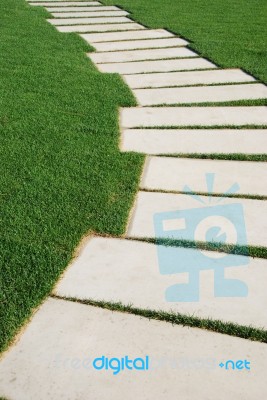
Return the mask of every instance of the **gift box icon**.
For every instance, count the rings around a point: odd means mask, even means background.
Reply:
[[[235,279],[226,279],[224,275],[225,268],[230,267],[243,266],[249,264],[249,258],[245,255],[236,255],[222,252],[204,251],[200,248],[191,248],[157,245],[157,249],[160,273],[165,275],[168,274],[188,273],[188,283],[184,284],[177,284],[170,287],[166,290],[166,300],[171,302],[188,301],[199,301],[199,279],[200,271],[205,270],[213,270],[214,274],[214,297],[245,297],[248,293],[247,285],[242,281]],[[178,210],[176,211],[156,213],[154,216],[154,222],[155,236],[158,238],[182,240],[196,242],[205,242],[223,244],[229,243],[235,245],[247,246],[246,229],[242,204],[238,203],[230,203],[232,204],[212,205],[202,206],[198,208]]]

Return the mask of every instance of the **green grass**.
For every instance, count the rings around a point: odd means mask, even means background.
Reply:
[[[187,154],[181,153],[175,154],[177,153],[172,153],[174,154],[160,154],[160,156],[169,157],[187,158],[204,159],[230,160],[235,161],[241,161],[262,162],[266,162],[267,160],[267,154],[245,154],[239,153],[227,154],[213,153],[215,154],[209,153],[204,154],[198,153],[191,153]]]
[[[242,338],[254,341],[267,343],[267,331],[263,329],[240,325],[229,322],[224,322],[217,320],[199,318],[192,315],[188,315],[172,312],[142,309],[134,307],[130,304],[126,305],[121,303],[108,302],[104,301],[84,300],[79,300],[75,298],[63,297],[65,300],[76,302],[114,311],[127,313],[140,316],[145,318],[168,322],[176,325],[180,325],[198,328]],[[62,297],[58,296],[53,295],[54,298],[62,299]]]
[[[241,68],[267,84],[267,52],[266,48],[267,34],[267,2],[263,0],[190,0],[142,0],[101,0],[105,5],[118,5],[131,12],[132,18],[151,28],[165,28],[191,41],[190,47],[195,50],[202,56],[222,67],[235,68]]]
[[[116,235],[122,234],[138,183],[143,159],[142,155],[119,153],[118,107],[135,105],[133,96],[119,76],[98,73],[85,54],[90,48],[75,34],[60,34],[45,20],[49,15],[43,8],[28,6],[24,0],[6,0],[0,3],[1,34],[0,53],[1,96],[0,101],[1,168],[0,179],[1,234],[0,249],[0,349],[4,349],[18,328],[51,289],[58,276],[66,266],[82,236],[91,231]]]
[[[186,240],[182,239],[164,238],[139,238],[126,238],[129,240],[141,241],[144,242],[173,247],[179,247],[199,249],[210,251],[222,252],[227,253],[246,256],[254,258],[260,258],[267,259],[267,247],[257,246],[236,245],[228,244],[224,244],[217,242],[206,242]]]

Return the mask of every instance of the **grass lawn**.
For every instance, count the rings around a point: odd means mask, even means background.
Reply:
[[[169,0],[101,0],[106,5],[118,5],[131,12],[131,16],[136,20],[151,28],[165,28],[191,41],[191,47],[197,51],[204,57],[223,67],[234,68],[242,68],[267,84],[267,4],[266,0]]]
[[[85,54],[90,48],[75,34],[60,34],[44,20],[50,16],[43,8],[29,6],[24,0],[6,0],[0,3],[1,40],[0,45],[0,83],[1,87],[0,106],[1,162],[0,186],[1,190],[0,289],[0,350],[4,349],[17,330],[29,316],[32,311],[50,291],[59,274],[65,268],[82,236],[90,231],[118,235],[123,232],[129,210],[137,187],[143,160],[141,155],[119,153],[118,107],[135,105],[133,97],[118,75],[99,74]],[[105,0],[104,4],[117,4],[132,12],[135,19],[153,28],[165,27],[192,40],[192,46],[204,56],[224,67],[240,67],[262,80],[267,81],[265,39],[266,26],[265,21],[266,2],[261,0],[249,1],[189,0]]]
[[[119,152],[118,108],[135,104],[131,92],[118,76],[98,73],[85,54],[90,48],[75,34],[59,34],[45,19],[50,15],[43,8],[31,7],[23,0],[6,0],[0,3],[1,35],[0,54],[1,97],[0,102],[1,163],[0,186],[1,190],[0,291],[0,349],[4,348],[15,332],[31,312],[50,291],[53,284],[70,259],[74,249],[88,231],[104,232],[116,235],[122,233],[139,179],[143,156]]]

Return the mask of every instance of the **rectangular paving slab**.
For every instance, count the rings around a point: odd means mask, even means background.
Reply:
[[[98,24],[127,23],[131,22],[131,20],[125,17],[98,17],[96,18],[75,18],[49,19],[47,20],[53,25],[58,26],[62,25],[89,24]]]
[[[267,99],[267,89],[266,85],[253,83],[254,84],[244,84],[212,86],[195,87],[171,88],[133,89],[134,94],[139,104],[145,106],[164,104],[183,104],[190,103],[223,102],[243,100],[263,99]]]
[[[267,130],[261,129],[252,129],[248,130],[240,129],[165,129],[124,129],[122,133],[120,149],[123,151],[133,151],[148,154],[215,154],[267,154]]]
[[[91,12],[86,11],[82,12],[52,12],[51,14],[56,18],[70,18],[89,17],[93,17],[91,18],[98,17],[113,17],[124,16],[128,15],[128,13],[124,11],[111,11]]]
[[[60,400],[65,399],[98,400],[125,399],[129,400],[144,399],[144,392],[147,400],[156,400],[176,399],[178,392],[180,398],[186,400],[214,399],[218,400],[233,399],[264,399],[267,395],[265,380],[267,364],[267,345],[194,328],[190,328],[122,313],[114,312],[83,304],[50,298],[41,306],[12,349],[6,353],[0,365],[0,380],[1,396],[14,400]],[[128,370],[125,365],[125,355],[130,360],[148,357],[148,370]],[[108,358],[107,369],[98,369],[93,368],[93,361],[103,356]],[[232,370],[232,366],[224,366],[227,360],[237,361],[243,359],[242,370]],[[102,359],[94,363],[101,368]],[[244,360],[251,364],[244,366]],[[121,357],[124,361],[123,371]],[[132,360],[128,365],[133,366]],[[118,358],[111,362],[111,358]],[[136,364],[140,368],[142,363]]]
[[[96,1],[72,2],[63,2],[59,1],[55,2],[54,0],[50,2],[46,0],[47,1],[41,2],[30,2],[29,4],[33,6],[50,6],[48,7],[54,6],[58,7],[63,6],[61,7],[72,6],[100,6],[102,5],[100,2]]]
[[[152,72],[166,72],[186,70],[203,69],[217,68],[214,64],[202,58],[188,58],[186,59],[158,60],[133,62],[115,63],[98,64],[98,69],[102,72],[116,73],[125,74],[132,74]]]
[[[125,76],[124,78],[127,84],[133,89],[155,87],[182,86],[203,84],[229,83],[246,82],[251,82],[256,80],[251,76],[238,69],[228,69],[222,70],[216,69],[218,70],[198,71],[194,71],[162,73],[140,74]]]
[[[127,31],[145,29],[144,27],[136,23],[125,23],[123,24],[112,24],[92,25],[94,24],[88,25],[77,25],[59,26],[58,25],[57,30],[61,32],[76,32],[80,33],[85,32],[100,32],[121,31]]]
[[[126,32],[120,32],[92,34],[86,34],[80,35],[89,43],[97,43],[101,42],[122,41],[128,40],[149,39],[158,38],[173,37],[174,35],[167,31],[162,29],[154,30],[148,30],[143,27],[142,31]]]
[[[121,122],[121,127],[124,128],[151,127],[161,127],[167,126],[171,127],[178,126],[228,126],[267,125],[267,107],[262,106],[244,107],[237,107],[165,107],[127,108],[123,108],[120,110]]]
[[[173,273],[166,274],[159,263],[158,251],[168,251],[168,248],[138,241],[96,237],[89,240],[78,257],[71,265],[57,285],[53,292],[58,296],[109,302],[120,302],[125,305],[130,304],[137,308],[180,313],[202,318],[209,318],[242,325],[267,328],[267,293],[266,289],[267,273],[267,260],[261,259],[250,259],[244,256],[230,255],[223,253],[205,252],[210,269],[201,270],[198,290],[200,294],[199,301],[167,301],[165,295],[166,290],[170,287],[186,281],[191,272],[186,264],[190,259],[195,260],[196,266],[200,250],[193,249],[177,248],[177,256],[173,264],[177,271]],[[229,263],[235,265],[225,267],[225,276],[229,279],[239,279],[247,285],[249,294],[245,297],[214,297],[214,272],[222,268],[222,257],[228,257]]]
[[[84,6],[86,7],[81,6],[77,7],[73,6],[65,7],[57,7],[53,6],[55,7],[46,7],[47,11],[56,12],[78,12],[85,11],[96,12],[113,11],[117,11],[121,9],[115,6],[95,6],[97,7],[91,6]]]
[[[212,191],[215,193],[223,194],[232,186],[233,182],[237,183],[239,187],[237,194],[260,195],[267,196],[267,162],[249,162],[241,161],[219,160],[192,159],[187,158],[157,157],[147,157],[140,186],[142,189],[151,190],[158,190],[184,192],[190,191],[189,187],[196,192],[209,193],[205,174],[210,173],[215,174],[214,185]]]
[[[102,43],[98,43],[94,46],[97,50],[101,52],[106,51],[127,50],[136,49],[163,48],[179,46],[185,46],[189,43],[183,39],[174,37],[172,38],[155,39],[147,40],[138,40],[122,41]]]
[[[117,63],[124,62],[145,60],[160,59],[176,58],[195,57],[198,55],[187,48],[181,47],[176,48],[149,49],[141,50],[136,50],[107,52],[90,54],[91,59],[97,64],[100,63]]]
[[[153,192],[139,192],[137,198],[127,232],[127,236],[137,238],[147,238],[162,237],[207,242],[205,232],[209,233],[215,225],[221,228],[221,232],[226,232],[226,237],[222,236],[221,237],[227,243],[243,245],[263,246],[267,247],[266,233],[267,227],[267,201],[238,198],[222,198],[214,197],[210,200],[208,196],[201,196],[200,200],[192,196],[184,194],[158,193]],[[155,233],[154,222],[155,215],[160,213],[165,220],[170,218],[177,222],[181,222],[183,229],[177,225],[176,229],[164,229],[159,233]],[[190,227],[195,220],[199,215],[199,229],[197,224],[193,231]],[[220,241],[220,235],[213,239],[207,241]],[[179,211],[180,217],[173,215],[174,211]],[[244,213],[245,228],[241,216]],[[240,232],[240,236],[236,236],[236,232]],[[188,221],[188,228],[185,227]],[[247,238],[243,234],[245,231]],[[237,220],[233,217],[236,216]]]

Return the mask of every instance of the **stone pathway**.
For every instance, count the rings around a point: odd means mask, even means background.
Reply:
[[[0,378],[1,392],[10,399],[29,400],[73,400],[150,399],[165,400],[180,398],[184,400],[197,399],[242,399],[251,400],[265,398],[266,390],[265,382],[267,362],[267,346],[261,343],[253,342],[228,336],[170,324],[119,313],[115,313],[86,305],[51,298],[41,307],[14,350],[9,352],[0,367]],[[113,370],[96,370],[91,366],[94,359],[103,355],[107,357],[144,357],[151,354],[151,369],[147,371],[122,371],[115,375]],[[217,366],[230,358],[236,360],[242,357],[251,361],[251,371],[243,370],[230,371]]]
[[[61,32],[76,32],[97,50],[88,55],[101,72],[119,73],[134,93],[139,106],[120,110],[121,151],[134,151],[147,154],[139,191],[132,209],[124,238],[90,237],[55,288],[53,294],[56,298],[49,298],[35,314],[32,321],[17,342],[5,356],[0,366],[0,394],[14,400],[49,399],[102,399],[121,398],[172,399],[179,392],[181,399],[240,398],[250,400],[267,395],[267,389],[263,386],[267,347],[263,344],[199,329],[179,326],[75,303],[66,299],[118,302],[140,309],[180,313],[190,316],[267,329],[266,306],[267,261],[262,259],[191,248],[158,246],[152,242],[154,238],[210,242],[266,247],[267,213],[267,164],[263,162],[208,159],[211,154],[234,154],[257,155],[267,153],[267,114],[264,106],[221,105],[216,103],[267,99],[267,88],[240,69],[222,69],[187,48],[188,42],[163,29],[148,29],[131,20],[128,13],[115,6],[105,6],[95,1],[48,1],[28,3],[45,6],[54,18],[47,20]],[[151,367],[148,371],[121,371],[115,377],[112,370],[98,371],[92,367],[92,358],[103,357],[150,357]],[[253,368],[240,371],[224,370],[228,360],[249,360]],[[230,289],[239,285],[236,297]],[[187,299],[191,289],[195,290],[193,298]],[[184,157],[196,154],[200,155],[198,159]],[[214,231],[214,225],[220,227],[222,233]],[[232,198],[237,193],[243,198]]]

